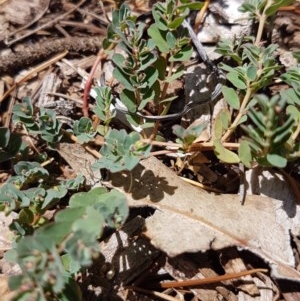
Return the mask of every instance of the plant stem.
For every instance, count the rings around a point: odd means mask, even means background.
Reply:
[[[268,0],[266,4],[262,13],[258,15],[259,20],[259,24],[257,33],[255,43],[256,46],[258,46],[261,40],[263,32],[264,27],[268,16],[266,14],[267,9],[273,4],[273,0]]]
[[[159,100],[159,108],[158,115],[166,115],[169,109],[170,105],[170,103],[166,105],[166,106],[163,110],[163,107],[160,102],[166,97],[168,86],[169,88],[169,82],[164,81],[162,91]],[[151,134],[149,138],[150,140],[154,140],[156,135],[157,134],[160,123],[160,121],[156,121],[153,129]],[[170,62],[169,70],[168,73],[167,78],[169,78],[172,74],[174,66],[174,62]]]
[[[252,95],[252,90],[250,87],[250,83],[251,82],[247,81],[247,91],[240,107],[239,112],[229,129],[226,131],[221,140],[222,143],[226,141],[231,135],[234,131],[243,115],[246,113],[244,111]]]

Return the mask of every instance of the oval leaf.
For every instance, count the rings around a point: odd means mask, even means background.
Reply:
[[[226,86],[223,86],[222,88],[222,92],[225,99],[230,106],[237,110],[239,110],[240,106],[240,101],[238,96],[236,92],[233,88],[230,88]]]
[[[215,139],[214,142],[214,152],[218,159],[223,162],[232,164],[241,162],[238,156],[238,155],[233,152],[229,150],[224,147],[219,139]]]

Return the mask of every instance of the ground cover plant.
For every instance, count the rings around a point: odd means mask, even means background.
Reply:
[[[10,278],[10,289],[17,291],[16,300],[78,300],[82,298],[76,278],[93,260],[100,252],[98,241],[106,228],[118,228],[125,222],[129,212],[126,196],[116,190],[102,187],[90,188],[82,175],[69,179],[58,179],[51,176],[57,172],[48,152],[54,152],[63,139],[71,139],[85,147],[96,146],[97,160],[91,168],[98,170],[107,170],[113,173],[125,170],[132,171],[141,160],[160,150],[160,154],[176,153],[185,155],[188,161],[194,153],[213,149],[215,159],[227,164],[240,163],[249,168],[259,165],[266,168],[272,167],[283,169],[291,162],[299,161],[300,147],[299,139],[300,125],[300,70],[298,66],[286,69],[278,62],[276,50],[278,45],[264,42],[269,34],[267,26],[280,8],[294,3],[294,1],[248,0],[239,9],[249,13],[257,29],[253,35],[237,40],[220,40],[215,51],[222,55],[222,61],[216,66],[210,61],[206,62],[212,70],[216,70],[226,78],[219,95],[225,99],[227,107],[220,110],[214,122],[210,139],[204,143],[196,141],[206,127],[202,124],[193,124],[184,129],[179,118],[191,109],[180,109],[174,113],[172,109],[178,97],[167,91],[175,81],[184,79],[185,64],[192,59],[194,48],[193,40],[184,23],[192,11],[200,10],[204,3],[200,1],[178,0],[166,0],[154,4],[149,17],[135,14],[127,3],[115,2],[116,7],[112,15],[103,44],[103,52],[114,65],[113,76],[122,91],[117,90],[115,85],[104,84],[92,87],[91,95],[96,103],[92,110],[98,121],[86,116],[77,118],[71,126],[65,126],[57,117],[53,110],[34,106],[31,98],[27,97],[14,106],[12,121],[15,127],[13,132],[7,127],[0,127],[0,162],[12,162],[13,175],[0,188],[1,211],[8,215],[18,213],[9,227],[15,235],[13,248],[5,253],[5,259],[19,264],[22,274]],[[163,122],[179,119],[178,123],[172,126],[171,140],[164,137]],[[21,131],[26,131],[40,150],[32,154],[29,143],[22,139]],[[121,129],[114,121],[119,113],[125,117],[124,125]],[[275,93],[271,87],[279,80],[286,86]],[[299,59],[299,52],[294,56]]]

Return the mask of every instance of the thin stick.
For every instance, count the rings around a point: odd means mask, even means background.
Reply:
[[[207,191],[209,191],[219,193],[224,193],[224,191],[219,190],[215,188],[207,186],[208,185],[204,185],[199,182],[186,178],[182,177],[179,177],[186,182],[198,187],[199,187]]]
[[[159,283],[158,286],[160,288],[170,288],[187,287],[203,285],[208,284],[215,283],[227,280],[238,278],[249,275],[261,272],[265,273],[269,271],[266,269],[259,268],[257,269],[248,270],[236,273],[227,274],[214,277],[205,278],[203,279],[193,279],[181,281],[175,281]]]

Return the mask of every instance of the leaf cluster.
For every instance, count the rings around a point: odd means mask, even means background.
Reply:
[[[42,140],[46,141],[50,144],[54,144],[60,141],[62,136],[61,131],[61,123],[57,120],[55,111],[42,108],[38,108],[36,113],[34,110],[33,106],[29,97],[26,97],[21,104],[15,105],[13,109],[13,122],[23,124],[31,134],[36,134],[40,136]]]
[[[200,135],[205,128],[206,124],[202,124],[198,125],[198,124],[193,125],[193,124],[186,128],[186,129],[179,125],[175,125],[172,127],[174,135],[178,136],[177,137],[176,142],[180,144],[181,146],[182,151],[187,151],[189,148],[193,143]]]
[[[72,279],[73,277],[81,268],[89,265],[94,257],[100,252],[97,240],[101,236],[104,225],[111,227],[118,227],[126,220],[128,213],[128,209],[125,196],[114,190],[109,192],[103,188],[96,188],[89,191],[75,194],[70,198],[69,207],[57,213],[54,222],[42,226],[31,235],[27,235],[20,240],[14,249],[7,252],[5,256],[9,261],[18,262],[22,270],[22,275],[11,277],[10,282],[11,288],[17,290],[19,300],[27,300],[30,298],[37,300],[53,300],[54,296],[59,297],[60,300],[77,300],[81,300],[80,291]]]
[[[241,126],[247,135],[244,140],[242,140],[239,152],[240,152],[241,160],[246,166],[251,167],[251,163],[255,160],[262,166],[273,166],[281,168],[285,167],[288,159],[291,159],[297,156],[296,151],[295,144],[291,137],[296,121],[293,115],[285,113],[284,101],[278,94],[269,99],[266,95],[256,95],[253,100],[257,102],[257,106],[250,107],[248,114],[251,124]],[[299,150],[299,142],[297,148]]]
[[[44,214],[47,210],[52,208],[62,199],[66,196],[68,192],[78,191],[84,187],[85,179],[81,174],[75,178],[59,182],[54,182],[48,171],[37,162],[20,161],[14,165],[15,175],[9,178],[5,184],[0,189],[0,210],[8,214],[12,211],[18,212],[19,216],[13,222],[10,227],[12,230],[16,231],[17,234],[22,236],[33,233],[34,229],[47,222],[47,218],[45,218]]]
[[[94,163],[93,168],[98,169],[105,168],[113,172],[118,172],[124,170],[132,170],[138,163],[143,157],[149,156],[151,148],[151,144],[142,142],[139,133],[133,132],[127,134],[125,130],[119,130],[111,129],[105,137],[105,145],[101,148],[100,153],[102,157]]]
[[[156,110],[158,115],[166,115],[174,97],[167,97],[166,91],[169,84],[183,75],[184,68],[182,62],[189,60],[192,53],[192,49],[189,38],[186,31],[180,27],[184,19],[188,14],[190,9],[198,9],[203,5],[200,2],[168,0],[164,3],[157,2],[154,6],[153,4],[152,15],[154,21],[148,28],[145,22],[140,22],[132,15],[128,6],[124,4],[117,10],[113,12],[112,23],[109,25],[107,37],[103,43],[104,47],[108,53],[112,53],[112,49],[118,49],[112,56],[112,60],[116,67],[113,72],[114,77],[123,87],[122,91],[119,96],[121,101],[127,112],[127,118],[130,123],[136,126],[143,123],[136,113],[141,111],[151,104]]]
[[[277,72],[284,67],[277,63],[276,56],[277,45],[271,44],[265,47],[249,36],[237,41],[222,40],[218,45],[216,51],[230,59],[230,64],[221,62],[220,66],[226,73],[226,77],[230,85],[222,87],[222,93],[231,110],[223,108],[216,118],[214,126],[214,148],[216,156],[223,162],[232,163],[242,162],[248,167],[258,164],[265,166],[285,167],[288,161],[299,157],[298,144],[296,140],[299,133],[299,88],[299,67],[292,67],[280,76],[291,88],[281,90],[270,99],[261,92],[266,91],[278,76]],[[254,0],[245,2],[240,10],[250,12],[262,25],[266,20],[261,16],[268,17],[274,14],[282,5],[286,5],[292,1],[271,1]],[[221,145],[240,129],[244,131],[244,136],[240,141],[238,155],[226,149]]]

